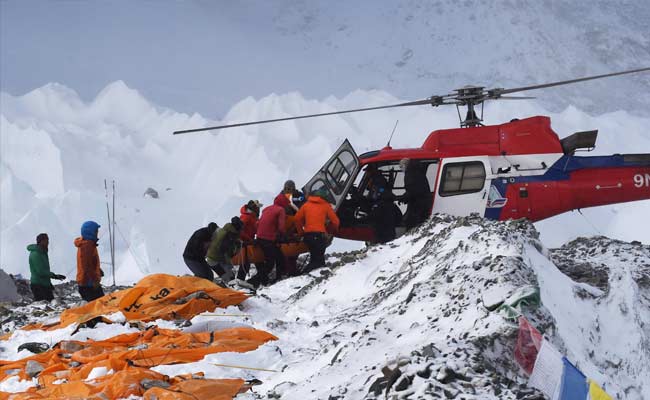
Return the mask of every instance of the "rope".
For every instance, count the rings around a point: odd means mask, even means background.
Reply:
[[[211,365],[217,366],[220,367],[233,368],[244,369],[260,371],[271,372],[280,372],[280,371],[268,369],[252,367],[241,366],[224,364],[211,363]]]
[[[590,220],[582,213],[581,209],[577,209],[577,210],[581,216],[582,215],[587,223],[596,231],[599,235],[604,236],[603,234]]]
[[[232,317],[252,317],[252,315],[248,314],[199,314],[202,316],[215,316]]]
[[[139,268],[142,270],[142,265],[145,263],[141,263],[138,257],[137,257],[133,251],[129,242],[125,237],[120,228],[119,225],[115,224],[116,227],[120,235],[124,241],[127,245],[127,248],[134,259]]]

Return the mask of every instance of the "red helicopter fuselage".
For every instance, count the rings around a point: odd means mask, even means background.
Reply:
[[[444,213],[461,216],[477,213],[487,218],[499,220],[523,218],[537,221],[575,209],[640,200],[650,199],[650,154],[636,154],[601,156],[575,156],[576,151],[594,149],[597,131],[579,132],[561,140],[551,128],[549,117],[537,116],[498,125],[439,130],[430,133],[420,148],[396,149],[389,147],[357,156],[347,140],[312,180],[303,188],[308,192],[318,187],[326,186],[333,198],[337,213],[341,219],[341,227],[336,236],[351,240],[374,241],[374,233],[364,210],[371,203],[368,173],[358,174],[365,166],[374,166],[384,177],[395,197],[404,193],[403,182],[404,178],[398,162],[405,158],[416,160],[425,167],[431,193],[431,213]]]

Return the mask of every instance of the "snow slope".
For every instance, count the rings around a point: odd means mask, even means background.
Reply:
[[[617,399],[639,400],[650,397],[650,360],[647,323],[650,310],[650,246],[604,238],[580,239],[554,251],[544,247],[534,226],[526,221],[493,222],[474,217],[454,218],[438,215],[414,232],[386,245],[375,245],[361,251],[330,257],[330,267],[312,271],[310,275],[290,278],[260,291],[241,306],[223,310],[226,315],[246,314],[247,318],[196,316],[186,331],[216,330],[242,323],[274,333],[280,339],[247,354],[222,353],[209,355],[199,362],[155,367],[158,372],[170,375],[203,371],[208,378],[227,377],[260,378],[264,383],[254,394],[242,395],[237,398],[327,399],[432,398],[497,399],[538,398],[512,357],[518,326],[491,306],[531,287],[539,287],[542,306],[524,305],[518,309],[560,351]],[[44,337],[59,337],[62,333],[31,331],[28,336],[15,334],[0,358],[17,358],[16,348],[21,340],[45,341]],[[102,338],[109,326],[98,326],[95,333],[85,330],[77,335]],[[214,366],[214,363],[275,370],[271,372]],[[22,382],[6,382],[5,390],[26,384]],[[164,327],[176,327],[173,322],[157,321]],[[584,271],[600,271],[596,280]]]
[[[186,240],[195,229],[213,220],[221,225],[237,214],[240,206],[250,198],[257,198],[267,205],[289,177],[300,184],[307,180],[346,137],[359,153],[383,147],[396,120],[400,121],[392,143],[394,147],[418,147],[431,130],[457,126],[456,110],[449,108],[431,109],[427,107],[382,111],[273,124],[214,133],[172,136],[171,131],[217,123],[278,117],[400,102],[388,93],[376,91],[356,91],[343,98],[306,99],[298,93],[272,94],[261,99],[247,98],[234,105],[223,121],[209,121],[197,114],[189,115],[156,106],[119,80],[109,85],[90,102],[83,102],[73,90],[57,84],[50,84],[18,97],[0,92],[1,179],[0,194],[0,263],[6,272],[28,274],[26,245],[40,232],[48,232],[51,238],[50,257],[54,271],[74,277],[75,251],[72,242],[83,220],[93,219],[104,225],[99,235],[107,233],[103,179],[115,180],[117,187],[117,283],[133,283],[145,274],[153,272],[185,273],[186,269],[180,257]],[[640,202],[583,211],[586,219],[574,212],[539,223],[544,242],[550,246],[557,246],[580,235],[604,234],[611,237],[650,243],[649,232],[637,223],[650,214],[650,203]],[[571,106],[558,113],[551,113],[554,128],[562,137],[579,130],[600,129],[598,154],[650,152],[649,118],[634,116],[622,111],[592,116]],[[505,102],[486,105],[487,123],[497,123],[514,118],[548,113],[536,102]],[[100,239],[100,255],[103,262],[108,262],[108,239]],[[159,191],[160,199],[146,198],[142,195],[149,186]],[[335,246],[351,248],[360,245],[339,240]]]

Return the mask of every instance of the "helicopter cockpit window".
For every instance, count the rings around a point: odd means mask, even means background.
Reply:
[[[349,151],[342,151],[335,160],[328,165],[327,169],[326,178],[333,192],[338,195],[344,190],[355,166],[355,158]]]
[[[442,176],[442,180],[439,192],[441,196],[450,196],[477,192],[483,189],[485,182],[486,174],[483,162],[476,162],[453,163],[446,164],[443,169]]]

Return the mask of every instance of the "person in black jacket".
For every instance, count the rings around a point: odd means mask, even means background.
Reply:
[[[218,228],[217,224],[212,222],[206,227],[201,228],[194,232],[188,241],[183,254],[183,258],[185,263],[195,276],[211,280],[213,275],[212,270],[205,260],[208,248],[212,240],[214,234]]]
[[[404,181],[405,193],[398,199],[402,202],[407,204],[407,210],[404,217],[404,223],[407,229],[413,228],[421,224],[428,218],[432,204],[432,195],[429,183],[426,174],[426,165],[415,160],[403,159],[399,162],[401,167],[405,172]]]

